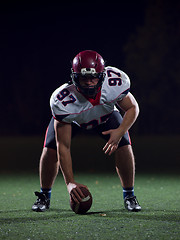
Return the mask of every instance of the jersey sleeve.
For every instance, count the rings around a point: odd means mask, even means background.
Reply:
[[[105,101],[109,102],[113,102],[116,103],[116,102],[121,100],[127,95],[130,90],[130,80],[127,74],[121,70],[115,67],[108,66],[107,68],[106,66],[106,76],[105,80],[103,84],[103,88],[102,93],[104,99],[106,99]]]
[[[125,72],[121,71],[120,70],[121,75],[122,87],[122,91],[120,95],[118,96],[117,101],[119,101],[123,99],[128,93],[130,90],[130,80],[128,76]]]
[[[57,95],[58,97],[59,90],[60,92],[63,86],[55,90],[51,96],[50,100],[50,104],[51,110],[53,116],[56,120],[64,122],[69,123],[66,118],[69,114],[66,110],[61,104],[59,101]]]

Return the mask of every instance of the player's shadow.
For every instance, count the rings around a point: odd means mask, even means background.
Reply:
[[[142,220],[159,221],[163,221],[176,222],[180,222],[180,211],[176,210],[172,211],[172,210],[167,211],[169,210],[163,211],[165,210],[150,209],[146,209],[139,212],[128,212],[127,210],[123,209],[115,209],[117,210],[111,209],[113,210],[102,211],[104,212],[96,215],[94,216],[98,216],[99,214],[99,217],[103,216],[109,218],[115,218],[113,217],[120,218],[127,218],[131,217],[131,219],[138,220]]]
[[[168,210],[165,211],[161,210],[149,209],[145,209],[139,212],[128,212],[127,210],[123,209],[116,209],[101,211],[90,211],[85,214],[76,214],[70,209],[60,209],[52,208],[46,212],[37,213],[30,210],[25,209],[19,210],[12,210],[0,211],[0,225],[3,224],[11,224],[15,222],[18,223],[30,222],[43,221],[49,220],[49,218],[57,220],[62,218],[69,217],[71,218],[81,216],[89,216],[97,218],[114,218],[125,219],[125,218],[129,219],[130,218],[134,220],[161,221],[176,222],[180,222],[180,211],[176,211]],[[12,217],[10,216],[12,213]]]
[[[91,211],[84,214],[79,214],[82,215],[98,215],[99,213],[99,215],[104,213],[101,211],[95,211],[91,212]]]
[[[40,221],[44,221],[49,220],[49,218],[57,220],[66,217],[75,217],[76,215],[72,210],[62,209],[52,209],[46,212],[34,212],[31,210],[27,210],[21,209],[23,210],[12,210],[0,211],[0,225],[3,224],[11,224],[15,222],[18,223],[36,222],[37,220]]]

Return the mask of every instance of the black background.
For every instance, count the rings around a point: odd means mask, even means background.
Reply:
[[[102,55],[108,65],[116,66],[127,73],[131,80],[131,91],[139,103],[141,112],[137,122],[132,128],[132,132],[139,135],[146,134],[179,134],[179,110],[180,60],[179,56],[180,24],[179,16],[180,4],[176,2],[159,0],[155,1],[127,1],[110,2],[92,1],[81,1],[61,3],[40,1],[35,3],[26,1],[17,1],[0,3],[0,76],[1,82],[0,107],[1,111],[0,120],[0,135],[20,135],[43,134],[51,116],[49,104],[49,99],[53,91],[60,85],[69,80],[71,64],[70,62],[79,51],[90,49],[94,50]]]
[[[94,50],[101,54],[105,60],[107,65],[118,67],[129,75],[131,82],[131,91],[138,101],[140,108],[140,115],[130,131],[136,159],[136,167],[138,171],[167,171],[179,169],[179,138],[180,130],[179,125],[180,119],[179,106],[180,100],[179,96],[180,84],[180,20],[179,16],[180,8],[180,3],[176,1],[161,0],[149,1],[144,0],[136,1],[78,1],[74,2],[18,1],[5,1],[0,3],[0,108],[0,145],[1,171],[28,170],[34,169],[38,172],[38,165],[42,147],[44,135],[51,116],[49,101],[52,92],[60,85],[69,80],[71,65],[71,61],[78,52],[88,49]],[[84,138],[72,139],[72,152],[74,169],[81,170],[107,170],[114,169],[114,161],[103,155],[102,148],[105,143],[95,136],[91,136]]]

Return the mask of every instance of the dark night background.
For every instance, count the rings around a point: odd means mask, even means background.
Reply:
[[[0,3],[0,75],[1,83],[0,106],[1,110],[0,121],[0,136],[22,136],[39,135],[43,136],[51,116],[49,104],[49,99],[53,91],[60,85],[69,80],[71,66],[70,62],[79,51],[89,49],[94,50],[101,54],[108,65],[116,66],[127,73],[131,80],[131,91],[136,98],[140,106],[140,116],[130,132],[136,136],[158,135],[178,136],[180,132],[179,123],[180,119],[179,106],[180,100],[179,96],[180,84],[180,19],[179,15],[180,9],[180,2],[163,0],[151,1],[144,0],[130,1],[111,1],[107,2],[93,1],[78,1],[62,3],[39,1],[35,3],[24,1],[17,1]]]

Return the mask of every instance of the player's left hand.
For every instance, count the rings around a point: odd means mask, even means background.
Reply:
[[[120,131],[116,129],[112,129],[107,131],[102,132],[102,134],[107,135],[108,135],[109,133],[110,137],[108,141],[103,148],[103,151],[106,153],[104,154],[108,154],[110,155],[114,152],[115,152],[118,147],[118,145],[122,137],[119,132]]]

